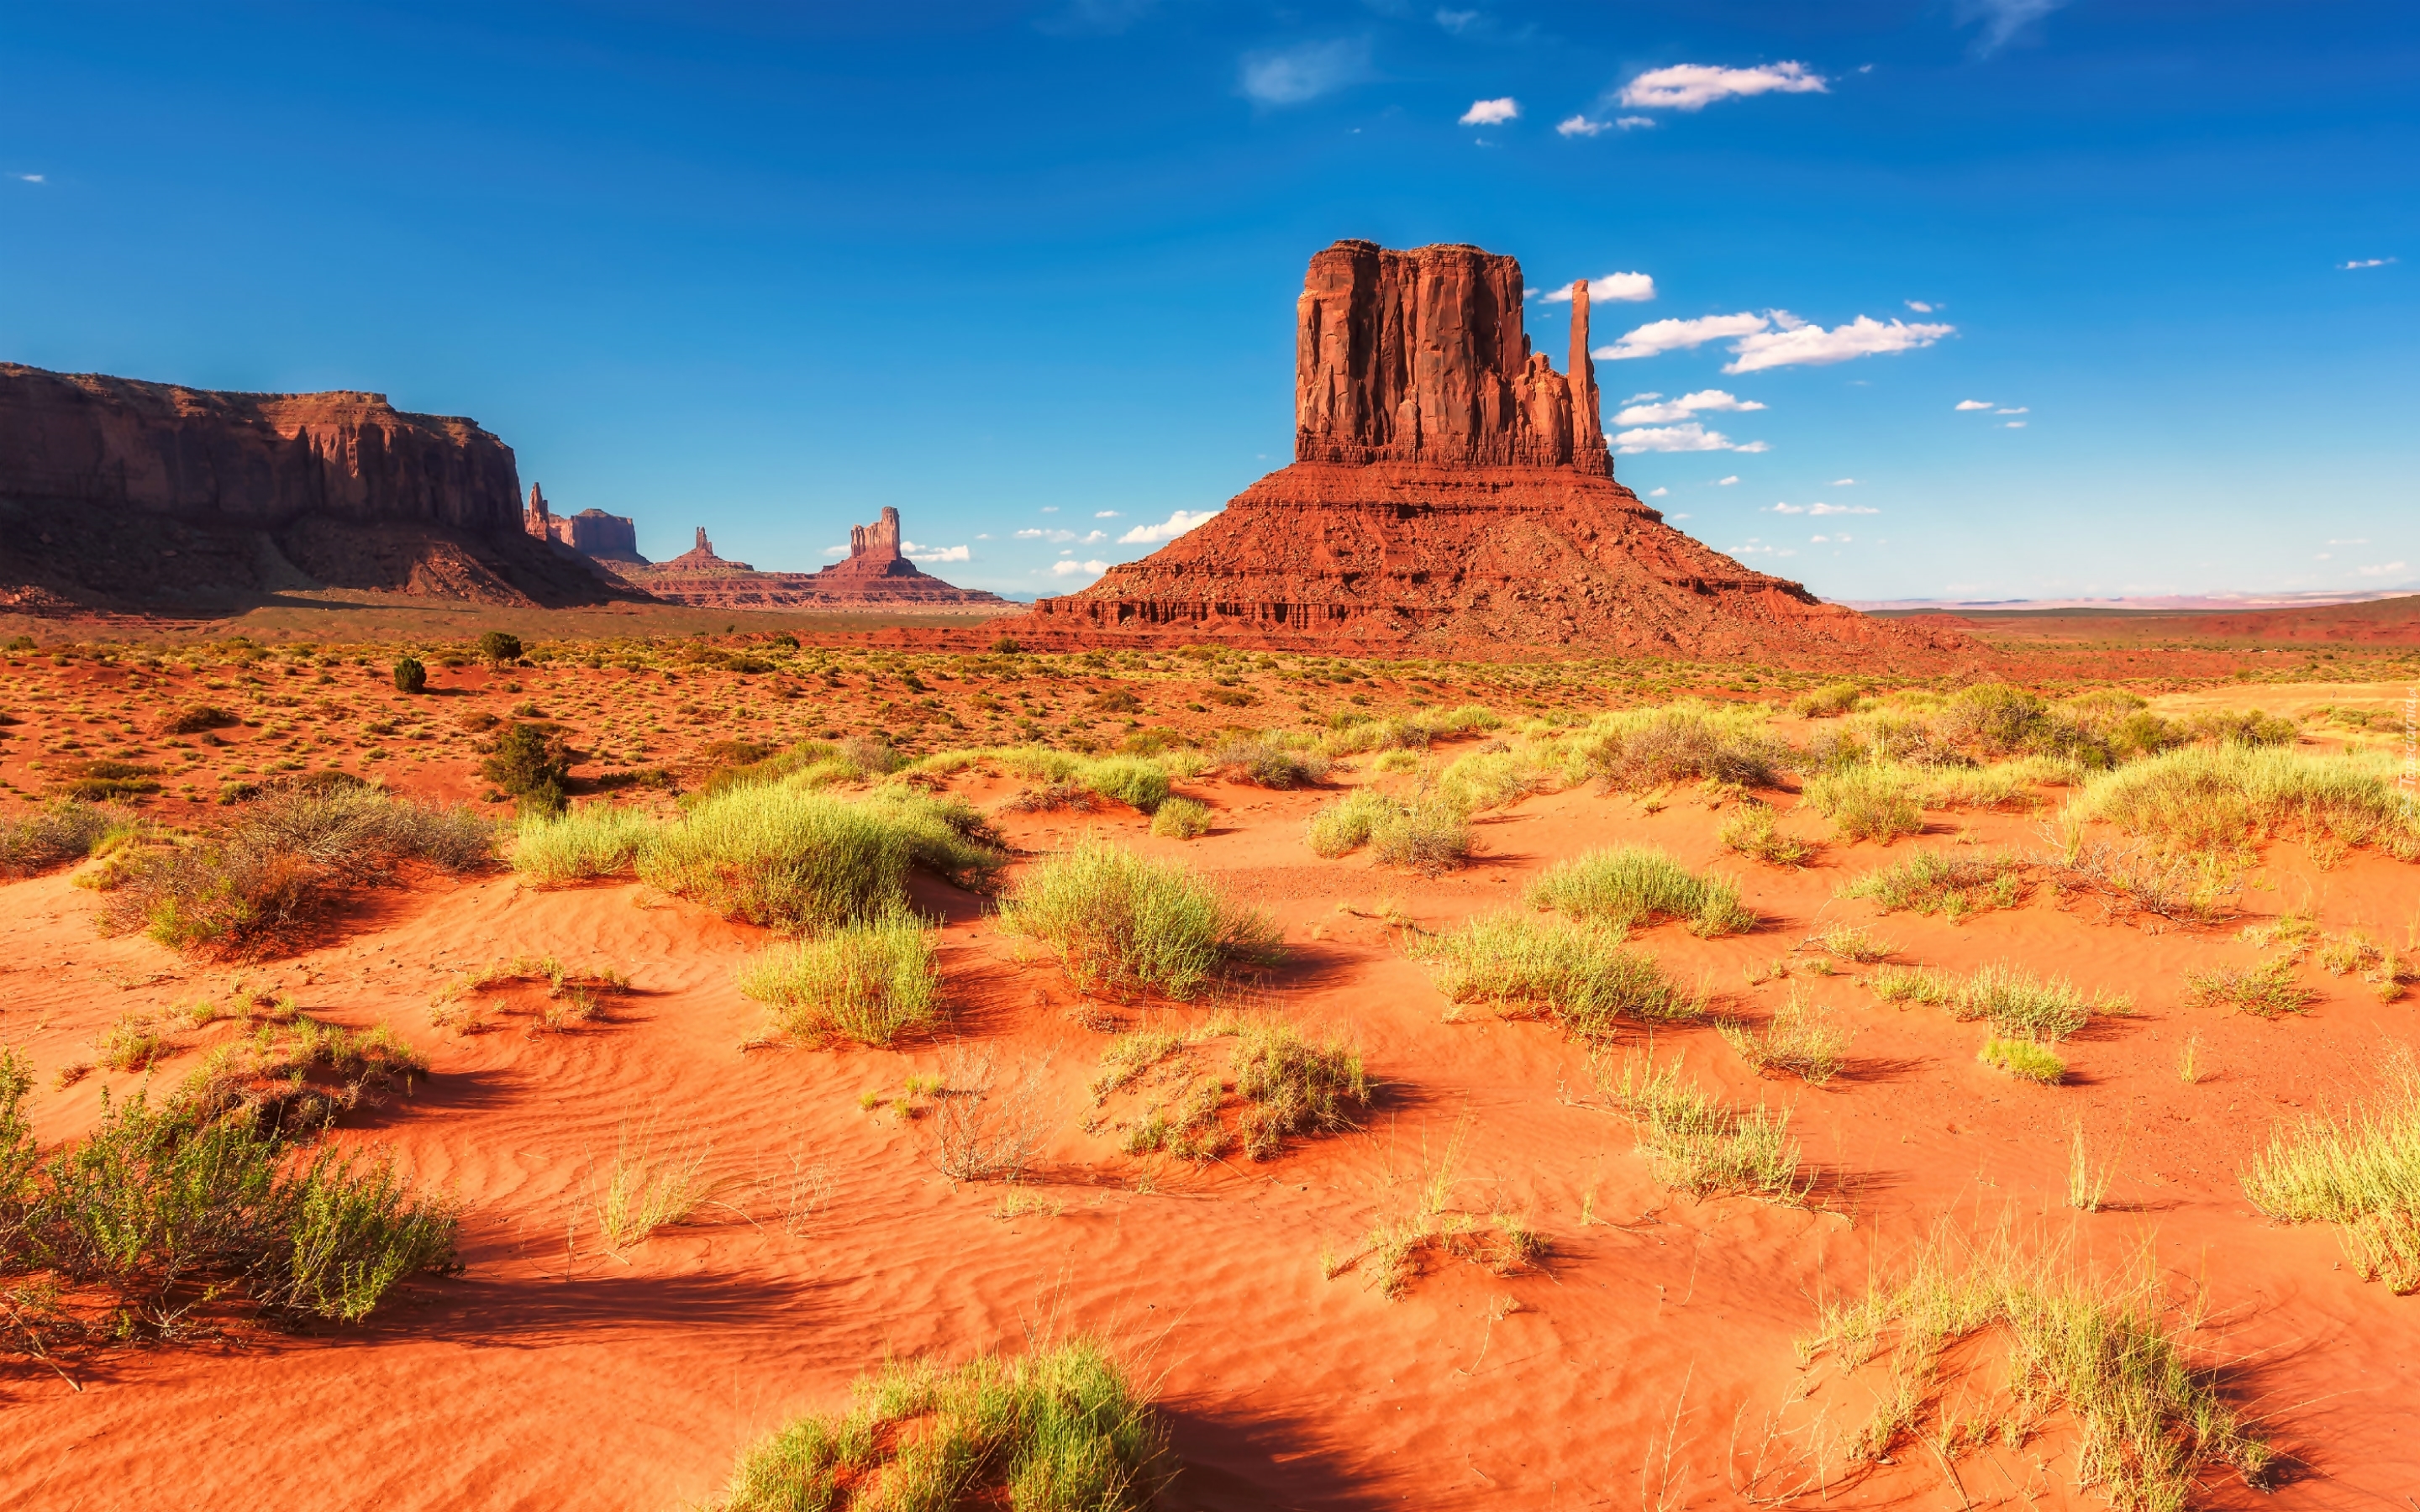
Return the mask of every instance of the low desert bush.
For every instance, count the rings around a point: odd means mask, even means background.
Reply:
[[[500,630],[491,630],[482,634],[477,643],[477,652],[481,658],[498,666],[518,661],[523,654],[523,644],[517,636]]]
[[[1978,1059],[2013,1077],[2045,1085],[2055,1085],[2063,1079],[2067,1065],[2057,1054],[2044,1045],[2030,1040],[1993,1037],[1987,1040],[1978,1051]]]
[[[1285,789],[1324,781],[1331,766],[1327,755],[1317,749],[1292,748],[1274,736],[1248,736],[1226,741],[1210,752],[1210,764],[1224,769],[1231,778],[1267,788]]]
[[[1624,927],[1671,920],[1685,921],[1691,933],[1709,938],[1743,933],[1754,928],[1758,916],[1744,904],[1735,887],[1716,876],[1692,873],[1657,848],[1624,846],[1592,853],[1551,866],[1529,888],[1527,899],[1533,907],[1554,909],[1573,918],[1603,920]]]
[[[1171,1473],[1166,1428],[1150,1404],[1149,1394],[1098,1340],[1076,1337],[1009,1361],[987,1355],[953,1368],[926,1360],[892,1362],[854,1383],[851,1409],[837,1415],[794,1419],[743,1456],[716,1512],[835,1512],[879,1507],[935,1512],[974,1504],[1014,1507],[1018,1512],[1145,1512]]]
[[[1205,804],[1190,798],[1170,797],[1162,801],[1154,812],[1152,833],[1161,837],[1191,840],[1207,833],[1212,826],[1212,811]]]
[[[1316,810],[1306,827],[1307,843],[1315,855],[1331,858],[1342,856],[1368,843],[1379,824],[1398,811],[1401,805],[1382,792],[1361,787]]]
[[[1003,1075],[988,1049],[954,1045],[943,1057],[930,1114],[934,1165],[954,1181],[1020,1181],[1041,1150],[1052,1125],[1048,1080],[1050,1057],[1020,1060]]]
[[[1849,1036],[1822,1006],[1802,1000],[1794,988],[1788,1001],[1761,1026],[1731,1020],[1718,1021],[1716,1027],[1722,1038],[1752,1069],[1786,1071],[1810,1085],[1823,1085],[1840,1071]]]
[[[1475,813],[1502,808],[1538,791],[1544,777],[1530,760],[1521,752],[1506,749],[1470,751],[1449,764],[1438,777],[1435,791],[1465,812]]]
[[[1403,867],[1428,877],[1460,866],[1469,856],[1472,845],[1466,810],[1450,797],[1436,793],[1425,793],[1402,805],[1375,826],[1369,841],[1373,856],[1379,864]]]
[[[1804,790],[1804,803],[1832,822],[1838,834],[1845,840],[1873,840],[1887,843],[1901,836],[1919,834],[1923,827],[1922,814],[1908,781],[1891,765],[1855,764],[1807,778]]]
[[[1869,988],[1885,1001],[1913,1001],[1946,1009],[1958,1021],[1987,1020],[2001,1036],[2042,1041],[2063,1039],[2082,1028],[2095,1013],[2118,1015],[2132,1011],[2131,998],[2102,995],[2087,998],[2064,978],[2041,978],[2014,965],[1999,964],[1983,966],[1965,979],[1920,967],[1883,967],[1867,978]]]
[[[2273,835],[2295,834],[2311,843],[2349,847],[2372,845],[2402,860],[2420,860],[2420,810],[2397,793],[2393,761],[2381,755],[2304,755],[2289,749],[2226,743],[2177,748],[2093,778],[2077,799],[2081,813],[2180,851],[2234,852]]]
[[[1035,863],[1002,903],[1000,916],[1004,931],[1039,941],[1054,952],[1079,992],[1107,991],[1119,995],[1154,992],[1178,999],[1191,997],[1219,970],[1234,962],[1267,960],[1278,948],[1278,932],[1264,915],[1231,904],[1214,886],[1181,865],[1148,859],[1099,838],[1087,837],[1071,849]]]
[[[1772,788],[1792,758],[1789,746],[1768,729],[1769,715],[1761,707],[1720,706],[1687,699],[1665,707],[1621,711],[1599,717],[1566,746],[1579,773],[1598,777],[1615,790],[1635,791],[1686,779],[1709,779],[1752,789]]]
[[[1237,1126],[1247,1155],[1257,1161],[1277,1155],[1289,1135],[1339,1131],[1352,1127],[1372,1099],[1360,1057],[1342,1042],[1312,1043],[1289,1025],[1254,1023],[1239,1029],[1230,1069],[1236,1093],[1251,1104]]]
[[[143,929],[175,949],[240,954],[291,941],[293,933],[331,909],[345,889],[390,885],[408,862],[459,873],[486,863],[492,854],[493,829],[487,821],[468,810],[437,808],[397,798],[357,782],[282,786],[240,807],[232,819],[194,840],[127,853],[116,863],[101,913],[103,927],[116,933]]]
[[[397,691],[409,695],[420,694],[426,690],[427,678],[427,667],[416,658],[406,656],[396,660],[391,668],[392,684]]]
[[[793,933],[885,915],[906,907],[905,877],[917,864],[955,879],[981,880],[999,865],[1001,856],[979,838],[980,815],[955,799],[935,799],[906,790],[880,792],[856,803],[816,791],[778,785],[738,787],[702,800],[677,821],[658,829],[636,853],[638,877],[664,891],[692,898],[729,917]]]
[[[507,723],[480,764],[480,776],[515,800],[525,810],[558,812],[565,807],[565,788],[573,758],[560,727],[545,722]]]
[[[408,1275],[451,1265],[458,1219],[450,1202],[420,1193],[384,1156],[362,1150],[295,1155],[295,1142],[255,1120],[214,1117],[189,1100],[156,1108],[144,1097],[107,1102],[91,1134],[38,1162],[21,1106],[29,1083],[20,1063],[0,1056],[0,1272],[44,1271],[116,1298],[109,1322],[117,1334],[166,1333],[197,1305],[235,1298],[271,1317],[353,1322],[366,1316]]]
[[[0,819],[0,877],[20,878],[46,872],[87,856],[106,834],[127,823],[123,814],[75,799],[58,799],[20,816]]]
[[[1779,830],[1775,810],[1765,803],[1751,801],[1740,805],[1718,825],[1717,840],[1725,848],[1740,855],[1776,866],[1799,867],[1811,857],[1816,848],[1811,842]]]
[[[1473,918],[1460,928],[1425,938],[1413,949],[1433,964],[1439,988],[1453,1004],[1478,1003],[1550,1017],[1575,1035],[1609,1037],[1621,1020],[1650,1024],[1696,1021],[1703,1016],[1703,1000],[1672,983],[1651,955],[1621,948],[1626,933],[1621,926],[1598,920],[1567,921],[1508,910]]]
[[[2282,956],[2254,966],[2241,968],[2218,966],[2186,975],[2184,1001],[2188,1007],[2225,1009],[2272,1019],[2289,1012],[2303,1012],[2317,995],[2296,981],[2293,959]]]
[[[1599,1093],[1631,1119],[1640,1152],[1662,1185],[1700,1197],[1736,1193],[1791,1206],[1807,1202],[1813,1183],[1800,1173],[1800,1146],[1789,1136],[1790,1112],[1760,1106],[1745,1112],[1730,1109],[1701,1088],[1681,1085],[1679,1061],[1661,1066],[1626,1057],[1618,1070],[1601,1063],[1593,1067]]]
[[[2338,1226],[2346,1248],[2364,1277],[2382,1279],[2397,1295],[2420,1291],[2420,1067],[2407,1049],[2394,1057],[2383,1092],[2367,1106],[2356,1105],[2341,1115],[2306,1114],[2290,1128],[2273,1132],[2269,1146],[2242,1175],[2242,1187],[2251,1203],[2271,1219],[2287,1223],[2324,1222]]]
[[[1885,912],[1940,913],[1956,922],[1978,911],[2016,907],[2025,896],[2024,862],[2010,855],[1960,855],[1938,849],[1916,852],[1904,859],[1854,879],[1839,889],[1839,897],[1869,901]]]
[[[1860,687],[1854,683],[1841,682],[1830,684],[1796,696],[1788,704],[1792,713],[1802,717],[1818,718],[1837,717],[1854,712],[1862,695]]]
[[[241,723],[240,717],[228,710],[209,704],[194,704],[182,707],[171,713],[161,724],[161,733],[169,735],[188,734],[233,727]]]
[[[886,1047],[902,1035],[928,1031],[938,1020],[939,978],[930,935],[921,921],[903,913],[849,922],[801,941],[773,945],[741,964],[737,980],[742,995],[767,1005],[769,1020],[777,1032],[807,1044],[840,1039]]]
[[[659,827],[658,821],[636,809],[592,801],[561,813],[524,812],[520,819],[510,853],[512,869],[546,885],[561,885],[625,874],[631,871],[641,849]]]
[[[1828,954],[1837,959],[1858,964],[1872,964],[1885,960],[1897,948],[1863,927],[1843,925],[1831,928],[1816,938],[1816,943]]]
[[[2006,1443],[2029,1442],[2054,1411],[2073,1418],[2078,1478],[2121,1508],[2171,1512],[2200,1503],[2209,1473],[2230,1466],[2256,1489],[2263,1486],[2273,1453],[2222,1394],[2213,1372],[2197,1365],[2186,1339],[2194,1325],[2175,1320],[2147,1253],[2134,1279],[2113,1281],[2094,1273],[2062,1245],[2023,1245],[2006,1224],[1978,1242],[1941,1230],[1897,1281],[1872,1280],[1863,1296],[1823,1303],[1818,1333],[1801,1346],[1809,1359],[1829,1354],[1839,1371],[1868,1379],[1880,1359],[1879,1408],[1854,1445],[1861,1458],[1881,1460],[1910,1440],[1953,1444],[1982,1427],[1953,1421],[1954,1403],[1980,1399],[2011,1402],[2011,1413],[1996,1427]],[[2005,1361],[2004,1387],[1949,1391],[1940,1378],[1953,1356],[1972,1362]],[[1959,1345],[1986,1336],[2005,1341],[2006,1348],[1960,1353]],[[1923,1425],[1928,1411],[1941,1414],[1934,1427]]]

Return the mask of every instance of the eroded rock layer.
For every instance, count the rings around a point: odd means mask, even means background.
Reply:
[[[1518,262],[1462,245],[1393,252],[1346,240],[1314,255],[1297,309],[1296,463],[1259,480],[1213,518],[1145,559],[1115,567],[1080,594],[1044,601],[1001,632],[1043,645],[1127,638],[1222,639],[1296,649],[1346,643],[1376,653],[1467,655],[1497,647],[1559,647],[1697,657],[1745,656],[1808,663],[1848,652],[1918,653],[1971,650],[1974,642],[1951,630],[1881,621],[1819,600],[1800,584],[1751,570],[1673,528],[1612,476],[1589,347],[1587,285],[1573,285],[1570,373],[1558,375],[1523,332]]]
[[[812,574],[759,572],[746,563],[729,562],[715,555],[704,529],[699,527],[693,550],[645,568],[620,568],[625,577],[655,596],[696,607],[746,609],[884,609],[977,614],[1007,613],[1016,606],[988,592],[959,588],[924,573],[904,555],[898,510],[885,507],[875,524],[851,527],[851,556]]]
[[[380,394],[347,391],[304,394],[238,393],[0,363],[0,516],[8,548],[0,560],[0,601],[22,606],[168,608],[312,586],[367,588],[504,603],[589,603],[631,594],[583,560],[524,534],[513,451],[469,419],[400,412]]]

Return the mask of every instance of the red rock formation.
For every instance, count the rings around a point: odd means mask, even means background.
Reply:
[[[1297,311],[1296,462],[1249,487],[1214,518],[1141,561],[1116,566],[1083,593],[1045,601],[1000,632],[1038,644],[1094,642],[1124,635],[1232,639],[1276,647],[1355,644],[1371,652],[1463,654],[1497,644],[1811,661],[1858,648],[1903,653],[1970,647],[1956,632],[1879,621],[1817,599],[1801,585],[1751,570],[1674,529],[1612,477],[1588,344],[1587,286],[1574,286],[1570,374],[1557,374],[1523,332],[1518,263],[1462,245],[1393,252],[1346,240],[1314,255]]]
[[[628,592],[582,563],[531,542],[524,531],[513,451],[469,419],[399,412],[380,394],[346,391],[311,394],[235,393],[0,363],[0,517],[23,544],[0,564],[0,596],[15,602],[137,608],[317,585],[393,589],[521,603],[594,602]]]
[[[692,552],[643,570],[622,569],[624,576],[659,598],[699,607],[765,609],[888,609],[981,614],[1011,612],[1016,606],[987,592],[961,589],[924,573],[903,555],[898,510],[886,506],[875,524],[851,527],[851,556],[814,573],[760,573],[743,563],[728,563],[714,555],[702,527]]]

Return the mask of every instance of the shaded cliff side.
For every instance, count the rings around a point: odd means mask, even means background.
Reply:
[[[581,558],[524,533],[512,449],[468,419],[400,412],[380,394],[346,391],[309,394],[241,394],[0,363],[0,602],[25,608],[192,609],[316,586],[365,588],[506,604],[580,604],[640,595]]]

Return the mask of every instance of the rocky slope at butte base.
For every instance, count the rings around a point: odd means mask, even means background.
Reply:
[[[1054,646],[1140,640],[1219,640],[1277,649],[1345,648],[1375,655],[1482,655],[1500,647],[1803,663],[1972,656],[1983,647],[1951,626],[1880,620],[1818,599],[1801,584],[1752,570],[1675,529],[1614,477],[1589,348],[1587,285],[1574,285],[1569,372],[1559,375],[1522,332],[1522,280],[1516,260],[1457,245],[1394,252],[1346,240],[1315,255],[1297,310],[1296,462],[1259,480],[1214,517],[1144,560],[1114,567],[1094,585],[990,627],[1025,644]]]

